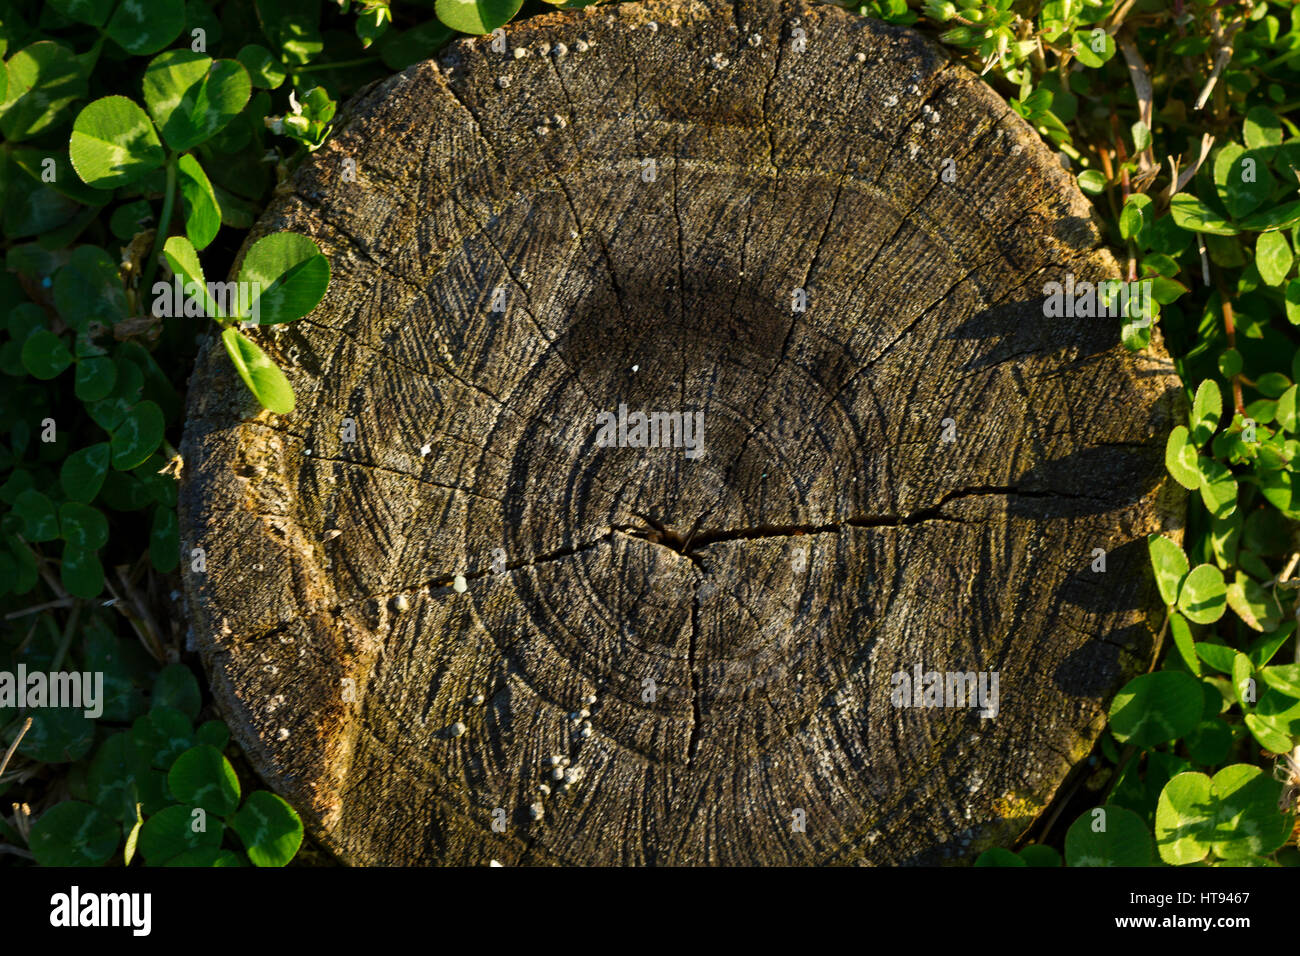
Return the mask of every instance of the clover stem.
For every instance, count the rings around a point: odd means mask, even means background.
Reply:
[[[1119,782],[1125,769],[1134,755],[1138,750],[1137,746],[1130,744],[1123,751],[1112,778],[1108,785],[1104,796],[1101,802],[1103,804],[1109,801],[1109,799]]]
[[[1220,295],[1222,312],[1227,340],[1230,348],[1235,350],[1236,346],[1235,325],[1235,318],[1228,291],[1220,275],[1216,271],[1215,276],[1217,290]],[[1231,381],[1234,409],[1244,417],[1246,414],[1241,385],[1243,376],[1239,373],[1232,376]]]
[[[1169,629],[1173,607],[1167,609],[1162,627],[1157,638],[1151,664],[1148,669],[1148,673],[1153,672],[1160,659],[1163,648],[1165,637]]]
[[[174,205],[177,169],[177,157],[173,153],[166,162],[165,175],[164,200],[153,247],[143,280],[143,289],[148,289],[152,284],[152,280],[158,266],[167,237]]]
[[[82,61],[84,75],[89,75],[98,61],[106,39],[106,35],[101,33],[87,52],[76,57],[78,60]]]
[[[320,63],[290,69],[295,76],[302,74],[330,69],[340,69],[364,65],[380,61],[380,57],[373,56],[344,61]]]
[[[81,608],[80,602],[74,602],[61,639],[51,663],[51,671],[57,671],[66,655],[70,647],[73,638],[77,631]]]
[[[1261,71],[1266,71],[1274,67],[1284,63],[1300,54],[1300,49],[1292,49],[1264,63],[1257,68]]]

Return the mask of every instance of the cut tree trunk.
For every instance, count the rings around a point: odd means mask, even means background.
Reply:
[[[187,604],[216,697],[253,764],[343,861],[367,864],[689,864],[931,863],[963,859],[1025,831],[1095,741],[1116,687],[1150,665],[1163,612],[1147,568],[1145,535],[1180,531],[1182,495],[1163,475],[1163,443],[1182,395],[1160,340],[1138,355],[1120,346],[1118,318],[1045,315],[1044,284],[1119,276],[1082,194],[1030,127],[979,79],[918,34],[819,5],[759,3],[633,3],[543,16],[467,41],[366,90],[346,108],[330,141],[306,161],[257,227],[312,235],[332,262],[332,285],[314,314],[257,338],[287,368],[299,405],[286,417],[259,410],[211,342],[192,380],[181,511],[185,549],[204,549],[205,570],[187,572]],[[995,697],[923,696],[928,673],[970,675]],[[658,446],[638,446],[638,411],[680,415],[655,419]]]

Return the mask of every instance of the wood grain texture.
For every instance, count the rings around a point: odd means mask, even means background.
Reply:
[[[253,763],[339,858],[352,863],[655,864],[933,863],[962,859],[1024,830],[1100,733],[1109,694],[1150,660],[1161,611],[1147,568],[1145,534],[1180,531],[1182,494],[1163,477],[1162,446],[1181,393],[1164,350],[1125,353],[1115,319],[1043,317],[1044,282],[1119,276],[1080,193],[1030,128],[988,87],[916,34],[820,5],[762,2],[633,3],[544,16],[506,28],[507,51],[473,38],[364,91],[258,226],[314,236],[333,265],[331,290],[313,315],[258,340],[287,367],[299,407],[284,418],[257,409],[211,342],[192,379],[181,509],[184,547],[205,549],[207,572],[187,574],[187,605],[216,696]],[[595,416],[619,408],[704,413],[704,454],[690,459],[681,448],[599,447]],[[923,670],[999,672],[999,710],[894,707],[892,674]],[[573,782],[553,780],[552,756],[567,758]],[[1095,548],[1108,552],[1105,573],[1091,570]]]

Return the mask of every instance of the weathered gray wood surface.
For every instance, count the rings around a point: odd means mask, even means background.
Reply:
[[[299,408],[283,418],[256,409],[217,348],[206,349],[193,379],[182,508],[184,546],[206,549],[207,572],[186,577],[193,627],[217,696],[250,759],[343,860],[360,863],[918,863],[957,859],[1024,830],[1100,732],[1107,695],[1151,658],[1159,608],[1146,568],[1144,535],[1182,522],[1160,461],[1178,384],[1164,352],[1124,353],[1115,319],[1043,318],[1044,282],[1119,275],[1079,193],[1032,131],[983,83],[918,36],[823,5],[636,3],[548,16],[508,27],[505,53],[475,38],[366,91],[258,227],[311,234],[330,256],[334,281],[316,313],[261,342],[288,367]],[[596,414],[628,409],[705,412],[704,451],[598,447]],[[999,711],[892,706],[893,674],[923,670],[999,672]],[[552,779],[552,755],[583,769],[570,787]],[[1091,571],[1095,548],[1107,550],[1106,572]]]

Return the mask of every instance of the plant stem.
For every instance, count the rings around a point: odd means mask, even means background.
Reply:
[[[61,639],[51,664],[51,671],[57,671],[65,658],[75,635],[80,616],[81,602],[74,602]]]
[[[1235,324],[1235,318],[1228,291],[1220,276],[1216,271],[1215,276],[1217,289],[1221,299],[1221,307],[1226,335],[1230,348],[1236,349]],[[1241,386],[1243,377],[1239,373],[1231,377],[1231,382],[1234,410],[1244,416],[1246,414]]]
[[[1106,803],[1117,786],[1125,769],[1138,749],[1135,745],[1128,745],[1122,753],[1121,758],[1117,765],[1114,776],[1107,787],[1105,794],[1101,802]]]
[[[29,715],[26,719],[20,731],[5,752],[3,759],[0,759],[0,774],[2,774],[7,767],[14,753],[20,744],[23,737],[30,728],[32,723],[32,719]]]
[[[1155,647],[1151,663],[1148,669],[1148,673],[1153,672],[1160,659],[1166,634],[1169,630],[1173,607],[1167,609],[1163,624],[1156,641]]]
[[[164,190],[164,199],[161,216],[159,220],[154,243],[143,279],[142,289],[147,290],[152,284],[152,280],[160,260],[163,247],[166,241],[174,204],[177,168],[177,158],[174,153],[168,159],[166,165],[166,178]]]
[[[380,61],[380,57],[367,57],[344,61],[321,63],[291,69],[291,72],[295,75],[332,69],[340,69],[369,64]]]
[[[1270,60],[1258,67],[1259,71],[1266,71],[1287,61],[1295,57],[1300,56],[1300,49],[1293,49]]]

